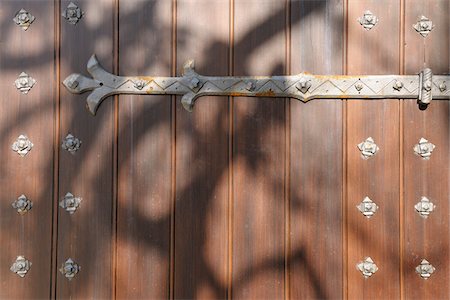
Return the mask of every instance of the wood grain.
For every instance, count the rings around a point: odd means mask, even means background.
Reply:
[[[342,188],[343,180],[342,169],[343,161],[342,102],[334,100],[317,100],[306,104],[291,99],[291,180],[290,187],[291,203],[290,207],[291,231],[291,267],[290,274],[291,298],[296,299],[323,299],[340,298],[342,294],[343,279],[342,274],[343,261],[342,244]],[[293,1],[291,21],[292,27],[292,72],[296,74],[302,72],[310,72],[314,74],[342,74],[343,36],[342,24],[343,16],[343,2],[339,1]],[[315,41],[308,44],[304,41]]]
[[[435,101],[425,110],[419,110],[415,101],[405,101],[404,108],[404,132],[405,188],[405,223],[404,276],[405,280],[404,289],[406,299],[449,299],[450,295],[450,263],[449,186],[449,103],[445,101]],[[407,1],[405,15],[405,73],[414,74],[424,67],[430,67],[435,74],[449,73],[450,69],[449,58],[449,31],[450,25],[448,17],[450,11],[449,2],[441,0],[428,3],[423,3],[419,1]],[[426,161],[415,155],[412,149],[422,136],[436,145],[430,160]],[[432,20],[435,27],[426,39],[421,36],[411,27],[422,14]],[[436,210],[426,219],[422,219],[413,207],[425,195],[436,205]],[[421,279],[415,271],[416,266],[420,264],[422,259],[428,260],[436,269],[435,273],[427,280]]]
[[[171,203],[171,107],[170,96],[121,96],[119,100],[119,172],[117,234],[117,283],[116,298],[121,299],[135,299],[139,298],[156,299],[169,298],[169,258]],[[119,32],[120,73],[126,75],[133,74],[170,76],[171,56],[171,39],[165,38],[171,34],[171,1],[120,1]]]
[[[396,299],[400,298],[399,250],[399,169],[399,101],[386,99],[379,101],[348,101],[347,136],[347,168],[348,196],[347,200],[348,262],[348,298],[353,299]],[[399,35],[400,1],[364,1],[349,1],[348,48],[348,74],[395,74],[399,72]],[[380,149],[376,155],[368,160],[363,160],[356,145],[372,136]],[[367,195],[379,206],[379,210],[370,220],[363,216],[356,207]],[[370,278],[365,279],[355,266],[366,257],[371,257],[380,269]],[[381,20],[368,32],[358,23],[357,18],[363,15],[365,10],[369,10]]]
[[[74,156],[62,149],[60,153],[60,190],[59,200],[68,192],[83,198],[80,207],[72,216],[59,207],[58,226],[58,250],[57,269],[70,257],[81,266],[81,272],[70,282],[58,271],[56,298],[93,299],[111,298],[112,268],[111,264],[112,258],[111,240],[112,236],[112,187],[113,119],[113,102],[111,98],[105,101],[96,117],[89,114],[85,107],[86,95],[72,95],[65,89],[61,89],[61,140],[70,132],[82,141],[82,146]],[[86,64],[90,56],[95,52],[106,70],[112,70],[114,4],[114,0],[103,0],[99,1],[77,1],[77,5],[86,13],[76,27],[63,20],[61,26],[61,77],[64,78],[74,72],[85,73]],[[65,10],[70,1],[61,1],[61,7]]]
[[[0,238],[0,299],[33,299],[50,297],[52,210],[53,170],[53,124],[55,115],[54,106],[55,77],[54,66],[54,22],[53,15],[54,5],[51,1],[40,3],[33,1],[2,1],[0,9],[0,103],[3,107],[0,111]],[[11,146],[20,134],[26,134],[35,146],[24,158],[11,150]],[[14,82],[21,72],[26,72],[38,81],[26,96],[16,89]],[[24,255],[32,264],[30,270],[23,279],[9,270],[18,255]],[[25,32],[11,20],[22,7],[37,18]],[[33,202],[33,208],[22,217],[11,205],[22,193]]]
[[[239,299],[275,299],[284,297],[285,235],[285,190],[285,99],[236,98],[234,105],[233,157],[234,161],[233,178],[233,266],[232,297]],[[236,76],[269,74],[278,75],[285,73],[286,13],[284,1],[269,1],[239,0],[235,3],[235,56],[234,67]]]
[[[197,101],[194,111],[190,114],[184,110],[177,98],[176,111],[176,192],[175,217],[174,298],[180,299],[205,298],[219,299],[227,297],[228,222],[228,102],[226,97],[203,97]],[[180,73],[183,63],[189,59],[195,59],[197,73],[209,75],[226,75],[228,71],[229,1],[181,0],[177,2],[177,65]]]

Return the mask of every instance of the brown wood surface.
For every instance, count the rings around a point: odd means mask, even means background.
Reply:
[[[54,109],[53,105],[55,84],[54,79],[54,21],[53,16],[54,6],[53,2],[38,3],[34,1],[1,1],[0,6],[0,102],[2,107],[0,111],[0,252],[0,299],[30,299],[50,297],[51,261],[53,145]],[[20,134],[26,134],[35,146],[24,158],[11,150],[11,146]],[[14,82],[23,70],[38,81],[26,96],[16,89]],[[11,20],[22,7],[36,17],[31,27],[25,32]],[[30,270],[23,279],[9,270],[18,255],[24,255],[32,264]],[[10,204],[23,193],[33,202],[33,208],[26,214],[21,216]]]
[[[69,282],[61,273],[57,273],[57,298],[96,299],[111,297],[112,269],[111,263],[112,259],[112,183],[113,123],[113,103],[111,98],[104,102],[96,117],[89,114],[85,106],[86,95],[72,95],[63,87],[61,93],[61,104],[60,139],[64,138],[69,132],[78,137],[83,142],[80,149],[74,156],[60,148],[59,193],[59,201],[68,192],[83,198],[79,208],[72,216],[59,206],[58,225],[57,269],[70,257],[81,266],[80,274]],[[85,12],[82,20],[75,26],[61,19],[61,79],[66,78],[70,73],[79,72],[86,74],[86,63],[94,52],[107,70],[112,70],[113,60],[113,38],[114,0],[88,1],[77,1],[77,5]],[[61,6],[64,10],[71,1],[61,1]]]
[[[278,299],[284,297],[285,237],[285,174],[285,100],[261,98],[235,98],[233,112],[234,116],[233,159],[234,164],[233,177],[233,265],[232,297],[239,299]],[[286,24],[286,5],[284,1],[271,1],[239,0],[235,3],[234,35],[235,39],[235,49],[234,68],[236,76],[268,74],[269,75],[282,74],[286,72],[286,40],[285,36]]]
[[[404,275],[405,280],[404,289],[406,299],[450,299],[450,234],[449,221],[450,217],[449,208],[449,103],[445,101],[435,101],[425,110],[418,110],[415,101],[404,101],[404,128],[405,194],[405,198]],[[405,13],[405,73],[410,74],[416,73],[424,67],[430,67],[435,74],[450,73],[449,54],[449,41],[450,29],[449,16],[450,10],[449,1],[440,0],[426,3],[418,1],[407,1]],[[430,160],[426,161],[414,154],[413,148],[422,136],[436,145]],[[435,27],[426,39],[421,36],[411,27],[422,14],[432,20]],[[422,196],[426,196],[436,205],[436,209],[427,219],[423,219],[415,210],[414,206]],[[435,273],[427,280],[422,279],[415,271],[422,259],[428,260],[436,269]]]
[[[136,299],[144,297],[148,299],[159,299],[168,298],[169,293],[170,229],[171,221],[171,100],[170,96],[121,96],[119,100],[119,162],[117,234],[117,263],[116,278],[117,282],[116,297],[120,299]],[[171,41],[170,37],[172,28],[171,19],[172,6],[170,1],[149,2],[135,1],[123,1],[120,6],[119,29],[120,74],[133,74],[170,76],[171,64]]]
[[[174,297],[178,299],[201,298],[226,298],[227,288],[228,242],[228,102],[226,97],[205,97],[198,100],[192,114],[184,110],[177,98],[176,109],[176,159],[175,245],[174,272]],[[208,75],[227,74],[228,70],[229,5],[228,1],[191,0],[179,0],[177,4],[177,71],[181,73],[184,62],[190,59],[195,59],[197,72]]]
[[[143,296],[154,299],[169,298],[169,272],[171,201],[171,136],[170,129],[171,107],[170,96],[121,96],[119,100],[119,190],[117,231],[117,288],[116,295],[118,299],[135,299]],[[171,56],[171,43],[170,36],[172,28],[171,19],[172,6],[170,1],[160,2],[143,2],[132,1],[120,3],[119,32],[120,74],[134,74],[170,76]]]
[[[399,198],[400,194],[399,185],[399,145],[399,100],[368,101],[354,100],[347,102],[348,113],[347,118],[347,185],[348,283],[348,299],[398,299],[400,295],[399,252]],[[395,74],[399,72],[399,37],[400,1],[381,1],[349,1],[348,22],[348,74]],[[356,145],[371,136],[380,148],[376,155],[368,160],[363,160]],[[370,278],[365,279],[355,265],[366,257],[371,257],[380,269]],[[356,207],[368,195],[379,207],[378,211],[370,220],[363,216]],[[357,22],[357,18],[363,15],[365,10],[369,10],[381,20],[372,30],[367,31]]]
[[[292,99],[291,104],[291,128],[290,167],[291,171],[290,192],[291,199],[290,210],[291,230],[290,277],[291,299],[329,299],[342,297],[343,287],[342,218],[342,192],[343,182],[342,165],[343,147],[342,143],[343,131],[342,124],[343,102],[333,100],[318,100],[305,104]],[[338,0],[336,1],[293,2],[291,19],[292,33],[292,73],[309,72],[316,74],[342,74],[343,36],[342,20],[343,16],[343,2]]]

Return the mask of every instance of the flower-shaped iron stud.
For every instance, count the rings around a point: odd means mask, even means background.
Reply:
[[[362,273],[365,278],[369,278],[370,277],[376,272],[377,272],[378,268],[376,264],[374,262],[370,257],[366,257],[365,259],[357,264],[357,269]]]
[[[74,214],[80,205],[82,199],[78,197],[76,197],[72,194],[69,191],[59,203],[60,207],[64,208],[68,213],[73,214]]]
[[[62,145],[61,145],[63,149],[74,155],[78,150],[80,147],[82,143],[80,140],[71,134],[69,133],[63,140]]]
[[[24,256],[20,255],[21,256],[17,256],[16,260],[12,265],[10,269],[11,271],[15,273],[19,276],[23,278],[27,273],[30,270],[32,263],[25,258]]]
[[[374,15],[371,11],[368,10],[364,12],[363,16],[358,18],[358,22],[365,28],[363,29],[369,30],[373,28],[378,22],[378,17]]]
[[[431,20],[426,17],[422,15],[419,19],[416,24],[413,25],[413,27],[418,33],[424,37],[428,37],[426,36],[431,32],[434,27],[434,26]]]
[[[373,156],[379,151],[379,147],[375,144],[374,140],[372,137],[368,137],[367,139],[359,144],[358,143],[358,148],[361,152],[362,158],[367,160],[368,159]]]
[[[427,279],[434,273],[435,269],[435,267],[430,264],[426,259],[422,259],[421,264],[416,267],[416,271],[423,279]]]
[[[426,139],[422,137],[419,141],[419,143],[414,146],[414,152],[421,157],[426,160],[429,160],[434,149],[435,149],[435,145],[430,142]]]
[[[21,156],[23,157],[27,155],[30,152],[34,145],[33,144],[28,138],[26,135],[20,135],[16,141],[12,144],[11,149],[16,152]]]
[[[35,18],[32,14],[28,12],[24,9],[20,9],[22,10],[18,11],[13,19],[13,21],[25,31],[29,28],[35,19]]]
[[[370,218],[377,212],[378,208],[379,208],[377,204],[372,201],[369,197],[365,197],[360,204],[356,206],[358,209],[365,217]]]
[[[420,202],[418,202],[415,206],[416,211],[418,212],[421,217],[426,218],[433,212],[436,207],[427,197],[422,196]]]
[[[296,86],[297,90],[298,90],[304,94],[309,90],[311,86],[311,82],[305,78],[301,78],[297,83]]]
[[[77,5],[72,2],[69,3],[69,4],[62,14],[62,15],[67,21],[69,23],[73,25],[76,25],[80,19],[81,19],[84,14],[84,13]]]
[[[29,211],[32,207],[32,202],[23,194],[17,198],[12,204],[12,207],[15,208],[20,215],[23,215]]]
[[[134,85],[135,88],[139,90],[142,90],[148,83],[148,81],[146,80],[140,79],[136,79],[138,80],[133,81]]]
[[[19,76],[14,82],[16,87],[20,92],[24,94],[28,94],[28,93],[36,83],[36,80],[23,71]]]
[[[59,270],[69,281],[73,279],[78,272],[80,271],[81,267],[75,262],[70,258],[68,258],[64,264],[63,264]]]

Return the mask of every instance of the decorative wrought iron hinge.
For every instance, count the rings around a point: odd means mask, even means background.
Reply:
[[[103,69],[94,54],[88,62],[87,69],[93,78],[89,78],[76,73],[70,75],[62,82],[70,92],[78,94],[89,91],[93,92],[87,97],[87,105],[90,112],[95,115],[101,102],[107,97],[116,94],[169,95],[182,95],[181,102],[186,110],[192,111],[195,101],[198,97],[211,95],[222,96],[276,97],[285,98],[294,98],[304,102],[316,99],[417,99],[421,108],[425,108],[434,99],[441,100],[450,98],[450,91],[447,87],[450,82],[450,76],[444,75],[433,76],[431,69],[425,69],[418,75],[387,75],[365,76],[321,76],[304,73],[290,76],[254,77],[212,77],[200,75],[194,71],[194,61],[188,61],[184,66],[183,77],[152,77],[140,76],[128,77],[114,75]]]

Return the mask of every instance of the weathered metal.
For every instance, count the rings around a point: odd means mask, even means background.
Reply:
[[[22,134],[17,138],[17,140],[11,145],[11,149],[15,152],[16,152],[21,156],[23,157],[27,155],[32,149],[34,145],[29,139],[26,135]]]
[[[32,209],[33,205],[31,201],[23,194],[17,198],[12,204],[12,207],[17,210],[18,214],[23,215],[25,214]]]
[[[436,270],[434,266],[429,263],[426,259],[422,259],[421,263],[416,268],[416,272],[424,279],[428,279],[434,272]]]
[[[378,268],[376,264],[374,262],[371,257],[366,257],[363,261],[359,262],[356,266],[357,268],[363,275],[366,279],[370,277],[375,273],[377,272]]]
[[[182,95],[181,102],[186,110],[192,111],[196,99],[202,96],[214,95],[219,96],[277,97],[282,98],[294,98],[304,102],[316,99],[418,99],[419,104],[424,108],[434,99],[439,100],[450,100],[450,90],[445,88],[450,81],[450,76],[443,75],[433,76],[430,69],[426,69],[418,75],[386,75],[364,76],[311,75],[306,73],[290,76],[252,77],[212,77],[200,75],[194,71],[194,63],[191,59],[184,66],[184,74],[180,77],[154,77],[138,76],[128,77],[114,75],[103,69],[94,54],[88,62],[87,69],[93,78],[89,78],[77,73],[69,75],[63,83],[70,92],[77,94],[92,91],[87,100],[87,105],[90,112],[95,115],[102,101],[109,96],[117,94],[166,95]]]
[[[431,202],[427,197],[423,196],[422,196],[420,201],[415,205],[415,208],[418,214],[422,217],[426,219],[432,213],[436,207],[436,205]]]
[[[63,263],[63,264],[59,270],[69,281],[73,279],[78,272],[79,272],[81,268],[73,259],[69,258]]]
[[[360,204],[356,206],[358,209],[365,217],[370,218],[376,213],[379,208],[377,204],[370,199],[369,197],[365,197]]]
[[[81,19],[84,14],[84,13],[77,5],[72,2],[70,2],[67,7],[63,12],[62,15],[67,21],[69,23],[73,25],[76,25],[80,19]]]
[[[422,137],[419,141],[420,142],[413,147],[415,154],[422,157],[423,159],[428,160],[431,158],[431,155],[434,150],[436,146],[432,143],[430,142],[426,139]]]
[[[422,15],[417,22],[417,23],[414,24],[413,27],[418,33],[424,37],[427,37],[434,27],[434,26],[431,20],[426,17]]]
[[[79,207],[82,200],[80,197],[75,197],[72,193],[68,192],[59,203],[59,206],[64,209],[70,214],[74,214]]]
[[[28,260],[22,255],[19,255],[14,262],[10,268],[11,271],[15,273],[20,277],[23,278],[27,274],[31,267],[32,263]]]
[[[67,151],[73,155],[76,153],[81,146],[82,142],[78,138],[73,135],[69,133],[63,140],[61,146],[63,149]]]

